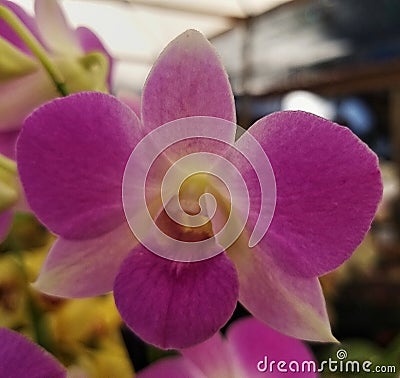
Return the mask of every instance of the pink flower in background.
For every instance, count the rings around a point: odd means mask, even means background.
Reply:
[[[278,333],[255,319],[250,317],[238,320],[229,326],[225,338],[219,333],[215,334],[212,338],[198,345],[180,351],[183,356],[170,357],[158,361],[136,374],[136,378],[225,378],[284,377],[313,378],[317,377],[318,364],[307,346],[300,341]],[[280,366],[281,372],[278,370],[277,363],[283,361]]]
[[[0,328],[0,376],[6,378],[20,378],[24,377],[37,378],[51,377],[52,378],[62,378],[67,376],[67,371],[55,358],[43,349],[18,333],[5,328]]]
[[[60,237],[53,246],[35,285],[46,294],[68,297],[94,296],[113,290],[117,307],[128,326],[146,341],[163,348],[185,348],[201,342],[215,334],[230,318],[238,300],[257,318],[282,333],[298,338],[322,341],[334,341],[318,276],[334,269],[349,258],[370,227],[382,190],[377,157],[348,129],[308,113],[300,112],[279,112],[260,119],[235,142],[235,112],[232,92],[226,74],[214,49],[200,33],[189,30],[171,42],[156,61],[143,89],[140,120],[128,107],[112,96],[88,92],[57,99],[37,109],[25,122],[17,147],[18,168],[29,204],[42,222]],[[207,259],[173,261],[148,248],[149,244],[159,243],[160,248],[170,239],[187,243],[188,248],[208,239],[223,250]],[[167,203],[159,193],[169,171],[185,159],[200,154],[212,160],[201,168],[197,160],[190,163],[196,170],[173,195],[166,184]],[[222,223],[231,218],[239,224],[246,214],[244,227],[230,243],[218,236]],[[223,163],[233,165],[235,169],[221,171],[236,178],[227,189],[217,178],[203,173]],[[130,215],[131,207],[140,206],[143,200],[156,226],[148,226],[146,212]],[[158,136],[166,132],[165,137],[179,142],[158,151]],[[266,181],[273,170],[277,190],[264,191]],[[275,209],[272,220],[262,212],[266,204],[273,204]],[[147,158],[155,151],[161,154],[153,165],[147,165]],[[254,242],[253,233],[261,223],[265,233]],[[205,223],[195,227],[185,222],[206,218]],[[219,206],[213,214],[213,204],[206,194],[211,193]],[[146,178],[145,196],[141,196],[141,176]],[[141,239],[131,221],[148,235]],[[170,237],[159,240],[156,228],[161,230]],[[237,194],[237,201],[229,201],[230,191]],[[166,252],[185,252],[185,248],[177,247]],[[170,214],[179,214],[181,219],[171,220]],[[178,180],[180,170],[169,178]],[[223,157],[215,164],[211,157]]]
[[[65,78],[67,90],[71,93],[86,90],[95,90],[106,91],[111,84],[112,58],[94,33],[84,27],[74,29],[68,24],[57,0],[35,0],[35,19],[28,15],[22,8],[10,1],[0,0],[0,5],[4,6],[11,10],[29,30],[34,37],[40,42]],[[25,44],[12,28],[0,18],[0,52],[2,56],[2,62],[0,66],[0,152],[13,159],[15,155],[15,142],[24,119],[33,109],[49,100],[59,96],[54,84]]]

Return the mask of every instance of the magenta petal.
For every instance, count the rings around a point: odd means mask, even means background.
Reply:
[[[4,211],[4,212],[0,214],[0,242],[4,240],[6,237],[11,227],[12,223],[13,216],[13,212],[11,211]]]
[[[37,280],[33,285],[39,290],[47,294],[62,297],[74,298],[94,296],[104,294],[112,290],[115,278],[122,262],[137,243],[128,225],[124,223],[117,228],[94,239],[84,240],[72,240],[58,239],[52,247],[47,257]]]
[[[37,345],[30,341],[20,334],[5,328],[0,328],[0,377],[9,378],[19,378],[23,377],[38,378],[48,377],[57,378],[67,377],[67,371],[53,356]]]
[[[262,249],[274,255],[283,268],[299,275],[314,276],[323,274],[335,268],[347,259],[362,240],[370,226],[382,193],[381,179],[376,155],[348,129],[308,113],[302,112],[279,112],[263,118],[250,128],[250,132],[260,143],[268,156],[275,174],[277,199],[274,217],[266,235],[261,243]]]
[[[313,378],[319,376],[314,371],[296,372],[290,372],[289,367],[289,362],[296,361],[301,365],[304,361],[312,361],[316,364],[312,367],[318,368],[317,362],[306,345],[300,341],[284,335],[268,327],[256,319],[249,317],[235,322],[230,326],[227,332],[227,338],[233,358],[242,376],[247,378],[271,376],[276,377],[284,377]],[[278,373],[277,366],[272,365],[272,372],[265,364],[265,357],[267,357],[267,363],[274,361],[285,361],[287,372]],[[258,363],[261,371],[260,373],[257,368]],[[260,360],[264,362],[259,364]]]
[[[142,118],[145,130],[149,132],[159,126],[175,119],[192,116],[211,116],[225,119],[232,122],[236,122],[233,94],[225,71],[215,50],[202,34],[194,30],[188,30],[179,36],[166,47],[151,70],[144,87],[142,101]]]
[[[10,1],[0,0],[0,5],[4,6],[10,9],[22,22],[39,41],[41,41],[35,20],[24,11],[21,7],[14,3]],[[22,51],[29,55],[33,55],[32,54],[27,46],[9,25],[0,18],[0,37],[6,40]]]
[[[251,249],[247,247],[247,240],[242,236],[228,251],[228,255],[234,262],[238,271],[240,292],[239,293],[239,300],[253,315],[273,328],[292,337],[315,341],[336,341],[331,332],[325,302],[319,282],[317,278],[306,278],[291,275],[277,264],[267,251],[263,251],[257,246]]]
[[[15,159],[16,151],[15,153],[16,146],[16,142],[19,135],[19,130],[14,130],[12,131],[8,131],[0,132],[0,153],[11,159],[15,160]]]
[[[212,336],[225,324],[232,314],[236,304],[238,292],[237,274],[233,265],[225,255],[221,254],[213,258],[199,262],[187,263],[174,262],[157,256],[140,246],[133,251],[123,263],[115,281],[114,292],[116,304],[122,317],[130,328],[145,341],[165,349],[174,348],[185,348],[201,342]]]
[[[36,110],[26,121],[17,144],[17,159],[20,176],[29,205],[43,223],[54,232],[68,239],[81,239],[95,237],[116,227],[125,220],[122,204],[122,181],[124,168],[132,150],[139,139],[139,122],[135,114],[125,105],[112,96],[93,92],[87,92],[73,95],[52,101]]]
[[[189,348],[184,349],[180,351],[183,356],[190,361],[203,373],[205,377],[210,378],[233,377],[237,377],[234,373],[234,359],[232,359],[231,352],[226,342],[222,337],[221,333],[217,333],[212,337],[204,342]]]
[[[156,362],[152,364],[148,367],[136,373],[136,378],[209,378],[201,373],[198,369],[183,357],[171,357]]]
[[[107,81],[110,91],[112,91],[113,59],[100,40],[91,30],[85,27],[78,27],[75,32],[77,35],[80,43],[85,53],[96,52],[100,52],[104,54],[107,58],[109,65],[108,76]],[[139,114],[135,112],[136,114],[141,115]]]

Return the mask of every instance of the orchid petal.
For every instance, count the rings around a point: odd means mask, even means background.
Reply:
[[[15,160],[16,158],[16,150],[15,152],[17,139],[19,135],[19,130],[16,131],[0,132],[0,153],[4,155],[10,159]]]
[[[255,318],[249,317],[235,321],[228,329],[227,338],[232,356],[240,372],[237,376],[249,378],[258,377],[265,377],[269,373],[275,377],[294,376],[300,378],[313,378],[318,377],[313,368],[318,368],[316,361],[309,349],[305,344],[298,340],[284,335],[268,327]],[[288,371],[279,373],[276,366],[272,366],[272,372],[265,364],[265,356],[268,362],[275,361],[285,361],[286,365],[282,368]],[[292,360],[307,368],[302,372],[290,372],[288,365]],[[264,361],[260,365],[261,371],[257,370],[257,366],[260,361]],[[307,367],[309,361],[312,370],[308,371]],[[307,362],[307,365],[302,365],[303,362]],[[263,373],[262,369],[266,369]]]
[[[21,21],[28,29],[37,40],[41,41],[41,38],[39,34],[35,20],[29,15],[18,5],[13,2],[9,1],[0,0],[0,5],[4,6],[11,10]],[[0,18],[0,36],[9,42],[23,52],[29,55],[33,55],[31,52],[25,43],[11,27],[4,21]]]
[[[0,332],[0,361],[0,376],[10,378],[19,378],[28,376],[31,378],[41,378],[46,377],[59,378],[66,377],[67,373],[66,369],[51,355],[43,349],[18,333],[1,327]]]
[[[161,258],[150,252],[140,245],[124,261],[115,281],[114,294],[116,305],[122,317],[130,328],[140,337],[144,340],[162,348],[185,348],[201,342],[212,336],[225,324],[232,314],[236,305],[238,289],[236,271],[227,257],[223,254],[207,260],[193,263],[180,263]]]
[[[73,29],[69,26],[58,1],[52,0],[35,0],[35,14],[38,27],[45,44],[53,53],[70,56],[78,56],[82,54],[82,48],[80,47],[79,40]]]
[[[188,30],[179,36],[166,47],[154,65],[148,77],[143,90],[142,103],[142,118],[145,131],[148,132],[170,121],[180,118],[192,116],[208,116],[220,118],[235,122],[235,111],[232,91],[225,71],[215,50],[202,34],[194,30]]]
[[[222,337],[221,333],[217,333],[212,337],[204,342],[189,348],[184,349],[180,351],[183,356],[190,361],[208,378],[230,378],[235,377],[233,368],[234,360],[231,358],[230,351],[226,342]]]
[[[350,130],[308,113],[302,112],[279,112],[263,118],[254,124],[249,131],[259,142],[270,160],[275,175],[277,200],[274,216],[267,233],[261,242],[261,248],[272,254],[281,267],[297,275],[310,277],[320,275],[334,269],[346,260],[360,243],[371,225],[382,191],[382,187],[377,158]],[[253,223],[257,214],[252,210],[249,215]],[[238,144],[246,142],[246,135]]]
[[[148,367],[136,373],[136,378],[210,378],[207,376],[202,374],[197,368],[184,358],[179,356],[175,357],[171,357],[160,360],[152,364]]]
[[[3,241],[6,237],[12,225],[13,213],[12,211],[5,211],[0,214],[0,242]]]
[[[122,203],[122,179],[125,165],[134,146],[140,138],[138,120],[134,113],[125,105],[112,96],[93,92],[88,92],[57,99],[42,106],[27,118],[17,144],[17,160],[21,179],[29,205],[43,223],[54,232],[68,239],[77,239],[94,238],[114,228],[125,221]]]
[[[94,239],[80,240],[68,240],[60,238],[53,245],[40,272],[38,279],[34,284],[35,288],[49,295],[71,298],[80,298],[101,295],[112,291],[115,278],[122,262],[133,248],[138,244],[127,224],[125,222],[117,228]]]
[[[315,341],[336,341],[331,333],[329,321],[321,288],[317,278],[306,278],[291,275],[277,264],[269,253],[260,249],[259,245],[250,249],[247,244],[247,238],[242,235],[232,247],[228,249],[228,255],[236,265],[239,279],[239,301],[256,317],[278,331],[293,337]]]
[[[89,29],[85,27],[78,27],[75,32],[79,40],[80,45],[83,49],[85,53],[98,52],[102,53],[106,57],[108,61],[108,76],[107,81],[110,92],[112,89],[113,63],[113,58],[105,48],[103,44],[97,36]],[[139,117],[141,112],[135,112]]]

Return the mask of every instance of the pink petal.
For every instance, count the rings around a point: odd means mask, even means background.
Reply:
[[[232,314],[236,304],[238,290],[236,270],[223,253],[208,260],[192,263],[186,263],[174,262],[157,256],[140,246],[134,250],[124,262],[117,276],[114,288],[115,301],[121,315],[130,328],[140,337],[147,342],[163,348],[185,348],[201,342],[212,336],[225,324]]]
[[[235,122],[235,111],[232,91],[225,71],[215,50],[202,34],[194,30],[188,30],[179,36],[166,47],[151,70],[144,87],[142,101],[142,115],[145,131],[149,132],[159,126],[175,119],[192,116],[209,116],[221,118]]]
[[[127,224],[124,223],[117,228],[94,239],[84,240],[74,240],[58,239],[51,248],[37,280],[33,285],[39,290],[50,295],[73,298],[97,296],[112,291],[114,281],[122,262],[133,248],[138,244]]]
[[[110,92],[114,88],[112,87],[113,65],[113,58],[106,49],[100,39],[89,29],[85,27],[78,27],[75,32],[78,38],[80,45],[83,49],[85,53],[96,52],[100,52],[104,54],[107,58],[109,65],[108,76],[107,81]],[[138,114],[135,110],[136,115],[140,116],[140,111]]]
[[[6,378],[19,378],[23,377],[38,378],[48,377],[57,378],[66,377],[67,373],[65,368],[51,355],[43,349],[18,333],[1,327],[0,332],[0,376]]]
[[[369,228],[382,193],[381,179],[376,155],[348,129],[308,113],[302,112],[279,112],[263,118],[250,128],[250,132],[260,143],[268,156],[275,174],[277,195],[277,201],[273,220],[261,244],[263,250],[274,255],[282,268],[296,274],[310,277],[323,274],[337,267],[346,260],[360,243]]]
[[[241,236],[237,242],[228,250],[228,255],[235,263],[239,278],[239,301],[256,317],[278,331],[290,336],[297,338],[315,341],[336,341],[331,333],[330,326],[324,299],[319,282],[317,278],[306,278],[291,275],[277,264],[269,253],[260,249],[259,245],[250,249],[247,245],[248,238]]]
[[[15,130],[17,131],[10,131],[0,132],[0,153],[13,160],[15,160],[16,150],[15,152],[16,146],[16,142],[19,135],[19,130]]]
[[[92,92],[78,94],[55,100],[44,105],[27,118],[17,144],[17,160],[21,179],[29,205],[43,223],[54,232],[68,239],[78,239],[93,238],[116,227],[125,220],[121,196],[124,167],[134,146],[141,137],[139,133],[139,121],[133,112],[113,96]]]
[[[41,41],[35,20],[29,15],[18,5],[10,1],[0,0],[0,5],[4,6],[8,8],[16,15],[35,37],[37,40]],[[26,45],[10,26],[2,20],[0,18],[0,36],[27,54],[32,55],[29,49]]]
[[[4,211],[4,212],[0,214],[0,242],[4,240],[6,238],[9,231],[11,227],[13,218],[13,212],[11,211]]]
[[[227,337],[233,359],[237,365],[242,377],[246,378],[271,376],[276,377],[298,377],[311,378],[318,377],[313,368],[314,366],[318,369],[318,364],[310,351],[306,345],[300,341],[284,335],[270,328],[256,319],[250,317],[238,320],[231,325],[227,332]],[[301,369],[301,364],[306,361],[312,361],[316,365],[310,365],[312,370],[303,372],[291,372],[289,368],[289,364],[292,360],[299,363]],[[285,361],[286,365],[282,367],[288,371],[279,373],[276,364],[269,368],[271,361]],[[267,357],[267,367],[265,364],[265,357]],[[261,373],[257,368],[258,363]],[[264,362],[259,364],[260,360]],[[293,365],[294,370],[297,367]]]
[[[58,1],[52,0],[35,0],[35,16],[39,30],[45,44],[49,49],[51,51],[56,54],[70,56],[79,56],[82,52],[78,38],[71,27],[69,26]]]
[[[233,367],[234,361],[231,355],[226,342],[222,337],[221,333],[217,333],[212,337],[204,342],[189,348],[184,349],[180,351],[184,357],[194,364],[204,375],[205,377],[210,378],[235,377]]]
[[[148,367],[136,373],[136,378],[209,378],[201,373],[197,368],[184,358],[180,357],[170,357],[158,361],[152,364]]]

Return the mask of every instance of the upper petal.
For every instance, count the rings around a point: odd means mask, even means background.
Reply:
[[[215,50],[202,34],[194,30],[188,30],[179,36],[166,47],[154,65],[148,77],[143,90],[142,103],[142,118],[145,130],[149,132],[161,125],[176,119],[191,116],[211,116],[225,119],[232,122],[236,120],[233,96],[227,75]]]
[[[18,167],[21,179],[29,205],[43,223],[55,233],[70,239],[81,239],[95,237],[114,228],[125,220],[122,204],[122,180],[125,165],[134,146],[140,138],[139,121],[130,109],[115,98],[106,94],[86,92],[51,101],[38,109],[27,118],[17,144],[17,155]]]
[[[137,243],[128,225],[124,222],[119,227],[96,238],[84,240],[69,240],[60,238],[53,245],[41,269],[38,279],[34,284],[35,288],[47,294],[61,297],[76,298],[96,296],[112,291],[115,278],[122,262]]]
[[[238,240],[228,251],[228,255],[234,262],[238,271],[239,283],[239,300],[254,316],[280,332],[293,337],[315,341],[336,341],[331,332],[325,302],[319,282],[317,278],[305,278],[292,275],[277,264],[269,253],[260,249],[259,245],[252,248],[247,247],[247,238],[241,236]]]
[[[140,246],[134,250],[123,263],[115,281],[114,294],[117,307],[122,317],[131,329],[147,342],[162,348],[185,348],[204,341],[218,331],[228,320],[232,314],[236,304],[238,291],[237,276],[234,266],[224,254],[200,262],[188,263],[175,262],[159,257]]]
[[[241,374],[237,376],[249,378],[256,377],[264,377],[270,373],[274,377],[280,377],[291,376],[307,378],[313,378],[318,376],[314,370],[301,372],[290,372],[288,364],[293,360],[300,364],[311,361],[315,363],[315,368],[318,368],[315,358],[305,344],[298,340],[282,334],[270,328],[255,318],[249,317],[235,321],[228,329],[227,337],[232,358]],[[285,361],[287,365],[283,368],[288,370],[281,374],[277,371],[277,367],[272,365],[272,372],[265,364],[265,357],[267,357],[267,361]],[[258,370],[258,362],[263,361],[259,366],[261,371]]]
[[[10,378],[19,378],[28,376],[32,378],[37,378],[50,377],[59,378],[66,377],[67,373],[66,369],[52,356],[42,348],[30,341],[20,334],[5,328],[1,328],[0,331],[0,376]]]
[[[96,52],[94,51],[103,53],[106,57],[108,61],[108,74],[107,81],[110,92],[114,88],[112,87],[113,65],[113,59],[98,37],[89,29],[85,27],[78,27],[75,32],[78,38],[80,45],[83,49],[85,53]],[[141,115],[135,111],[135,112],[139,117]]]
[[[70,56],[77,56],[82,53],[82,49],[80,46],[78,38],[75,34],[73,29],[69,25],[57,0],[35,0],[35,16],[39,30],[45,44],[53,53]]]
[[[362,240],[370,226],[382,193],[381,179],[376,155],[348,129],[308,113],[302,112],[279,112],[263,118],[251,127],[249,131],[259,141],[270,161],[275,175],[277,196],[275,212],[270,227],[261,242],[262,249],[272,253],[282,268],[302,276],[314,276],[323,274],[335,268],[347,259]],[[253,223],[257,216],[254,211],[249,213]]]

